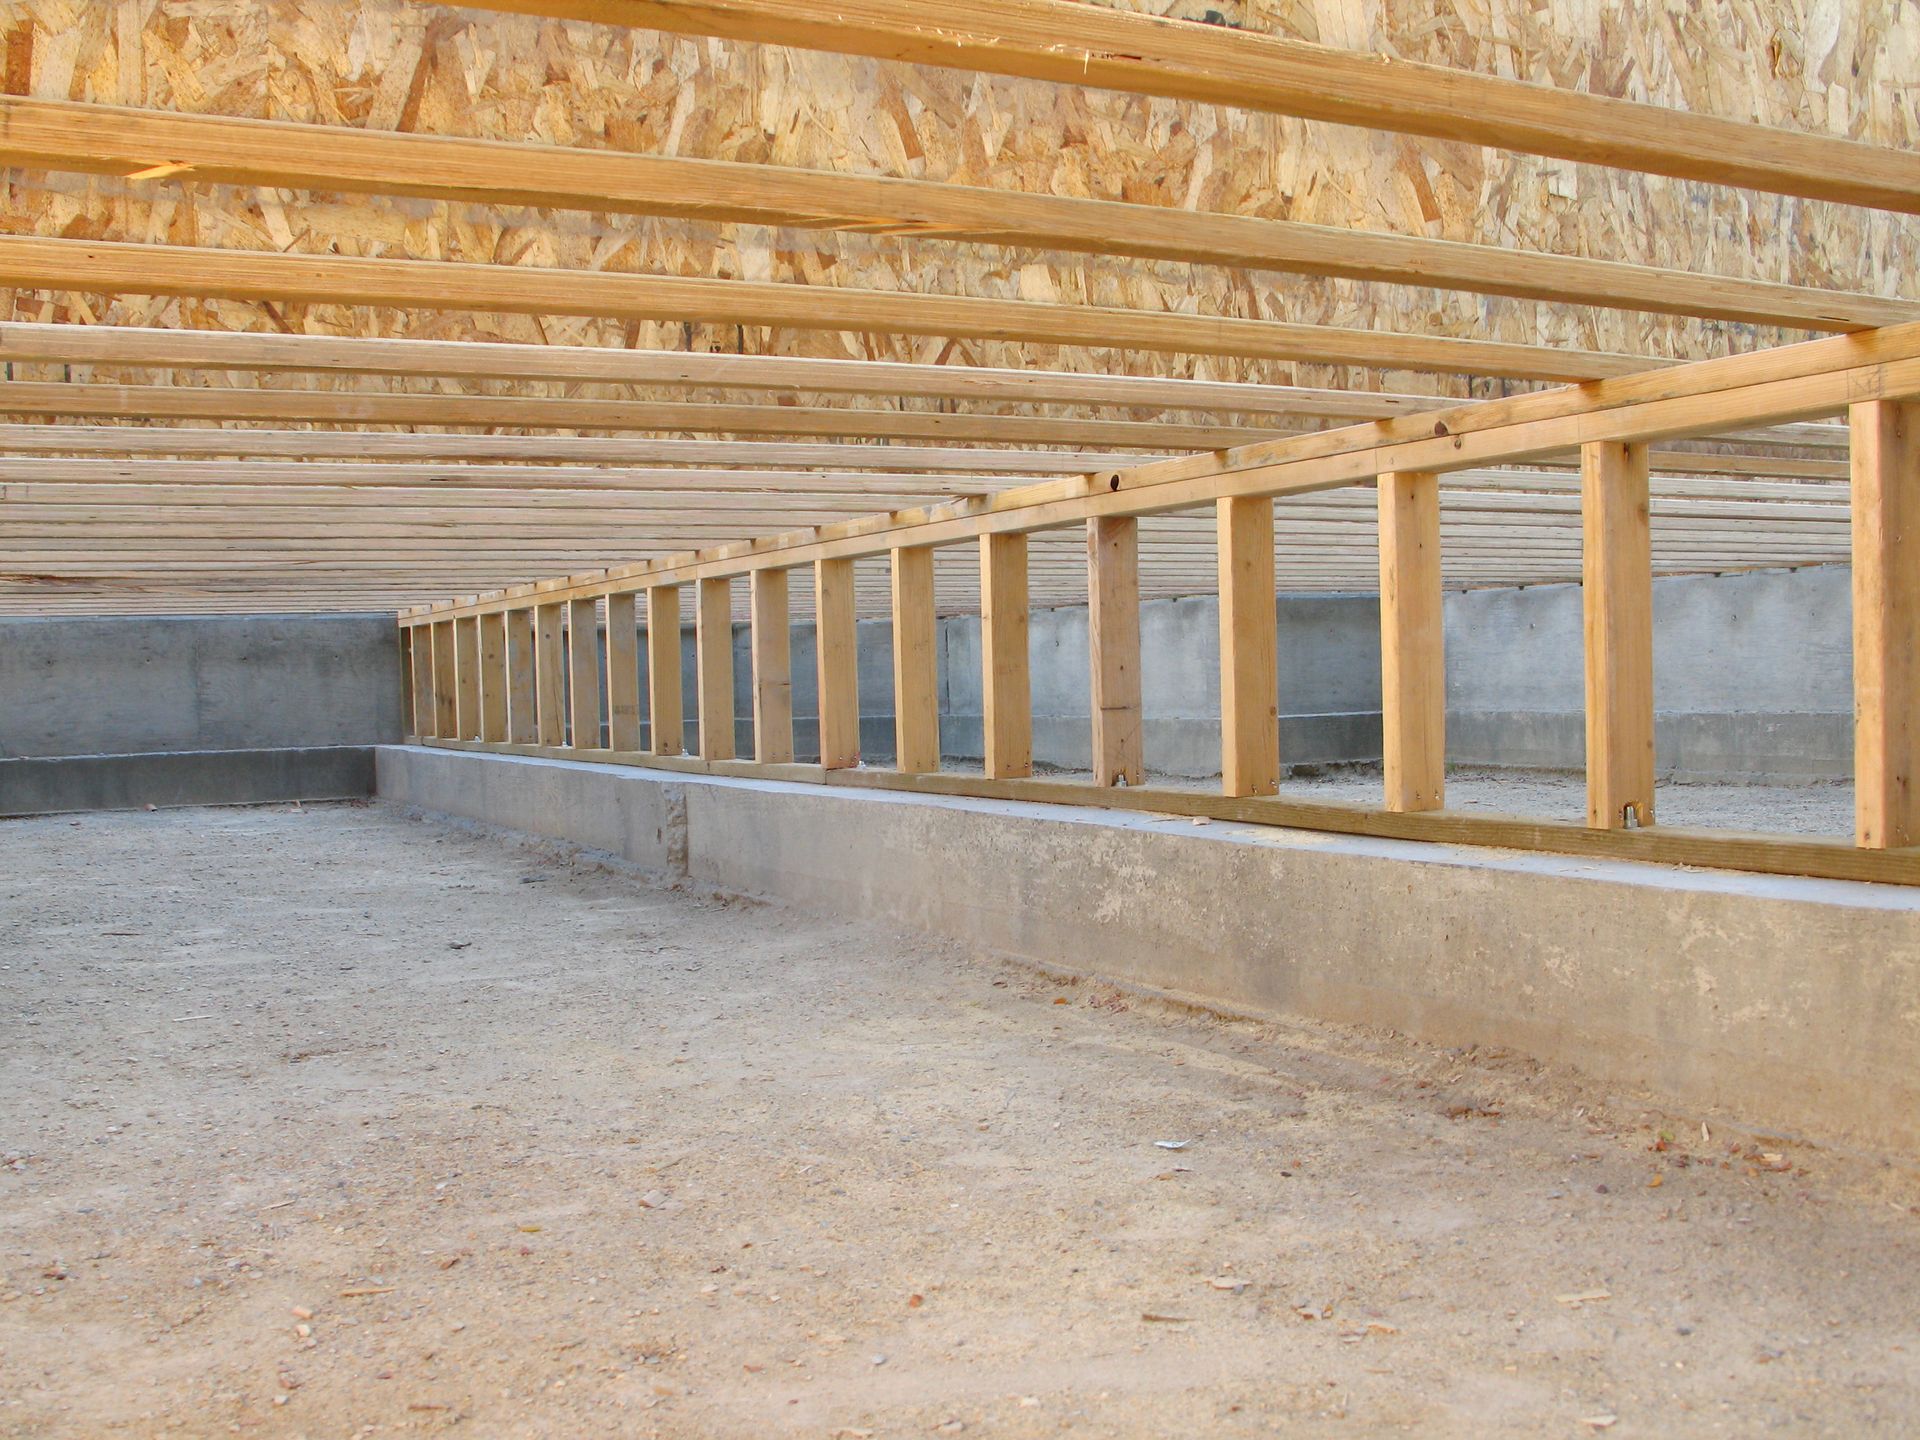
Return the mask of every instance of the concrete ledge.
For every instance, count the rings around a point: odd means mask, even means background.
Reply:
[[[1338,836],[1061,807],[677,774],[550,760],[383,745],[377,752],[379,795],[397,803],[577,842],[671,876],[929,931],[964,943],[1203,1000],[1227,1009],[1389,1027],[1435,1043],[1505,1045],[1692,1108],[1720,1108],[1749,1125],[1913,1156],[1920,1147],[1920,894],[1906,888],[1755,876]]]
[[[366,797],[374,792],[374,750],[370,745],[293,748],[164,752],[133,754],[0,759],[0,816],[197,805],[239,804]]]

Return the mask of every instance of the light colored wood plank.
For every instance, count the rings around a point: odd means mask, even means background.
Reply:
[[[684,751],[684,706],[682,688],[682,641],[680,615],[680,591],[678,585],[658,585],[647,588],[648,664],[651,750],[655,755],[676,756]]]
[[[939,723],[937,626],[932,547],[901,547],[890,551],[890,576],[896,746],[895,769],[915,773],[940,770],[941,754]]]
[[[503,612],[506,625],[508,721],[510,743],[525,744],[537,743],[539,736],[535,681],[535,614],[531,607],[520,607]]]
[[[820,764],[827,769],[849,768],[861,762],[854,562],[850,560],[821,560],[814,566],[817,676]]]
[[[1865,400],[1852,406],[1852,587],[1854,652],[1856,844],[1873,849],[1920,845],[1920,404]]]
[[[799,6],[780,0],[484,0],[487,8],[838,52],[1279,113],[1762,190],[1913,213],[1920,210],[1920,156],[1908,152],[1301,41],[1251,29],[1204,24],[1060,0],[841,0],[830,6]]]
[[[1235,797],[1275,794],[1279,780],[1277,642],[1273,502],[1260,497],[1235,497],[1217,502],[1217,526],[1221,691],[1222,793]]]
[[[1032,774],[1031,701],[1029,646],[1028,543],[1025,534],[984,535],[980,542],[980,617],[984,767],[988,778],[1010,778]]]
[[[464,739],[481,739],[481,718],[480,714],[481,680],[478,616],[461,619],[455,622],[455,647],[456,691],[455,720],[457,737]]]
[[[1647,459],[1644,445],[1601,441],[1583,447],[1583,590],[1586,706],[1588,825],[1602,829],[1645,827],[1655,823],[1651,552]]]
[[[460,262],[272,253],[116,242],[47,239],[0,236],[0,284],[22,288],[221,298],[235,300],[383,306],[765,326],[797,329],[921,335],[1213,355],[1533,379],[1590,379],[1632,374],[1670,361],[1496,341],[1413,335],[1270,320],[1031,301],[864,290],[846,286],[701,278]]]
[[[480,716],[480,739],[493,743],[509,742],[509,687],[505,612],[494,612],[479,616]]]
[[[1109,517],[1087,521],[1089,640],[1091,675],[1092,758],[1096,785],[1139,785],[1145,782],[1140,660],[1140,596],[1138,566],[1138,522],[1130,517]]]
[[[707,760],[735,759],[736,743],[732,615],[732,582],[724,578],[710,578],[697,581],[696,638],[697,697],[700,757]]]
[[[410,644],[413,697],[412,707],[413,727],[409,733],[416,738],[434,734],[436,730],[436,709],[434,678],[433,627],[428,625],[416,625],[403,632],[410,637]]]
[[[602,749],[601,697],[600,682],[602,664],[596,603],[592,600],[576,600],[569,603],[567,623],[569,744],[576,749]]]
[[[754,571],[750,584],[751,650],[753,717],[756,761],[763,764],[789,763],[793,758],[790,613],[788,571],[771,569]]]
[[[432,639],[433,735],[440,738],[461,738],[457,721],[457,667],[453,621],[441,621],[431,625]]]
[[[629,591],[609,595],[606,600],[605,660],[609,747],[617,751],[639,751],[640,743],[638,632],[635,595]]]
[[[539,743],[557,747],[566,741],[566,709],[564,691],[564,603],[539,604],[535,612],[535,681]]]
[[[1378,489],[1384,777],[1386,809],[1397,812],[1435,810],[1444,804],[1445,748],[1445,689],[1439,481],[1431,472],[1397,472],[1379,476]]]

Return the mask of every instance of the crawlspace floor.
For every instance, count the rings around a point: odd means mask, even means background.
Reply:
[[[570,858],[368,807],[164,812],[0,823],[0,1433],[8,1435],[1015,1436],[1912,1434],[1920,1404],[1920,1222],[1910,1178],[1892,1167],[1663,1119],[1507,1057],[1436,1052],[1382,1036],[1204,1018],[873,928],[665,889]]]

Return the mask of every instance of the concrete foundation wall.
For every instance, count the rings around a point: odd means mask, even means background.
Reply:
[[[1902,888],[1749,876],[1315,834],[1056,807],[739,780],[406,747],[378,750],[378,790],[384,800],[592,846],[664,875],[927,931],[967,944],[1255,1014],[1281,1014],[1392,1028],[1437,1044],[1496,1044],[1579,1067],[1602,1081],[1647,1089],[1676,1107],[1721,1109],[1749,1125],[1916,1155],[1920,1143],[1920,893]]]

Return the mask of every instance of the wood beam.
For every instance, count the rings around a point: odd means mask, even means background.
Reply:
[[[1647,464],[1644,444],[1597,441],[1584,446],[1582,512],[1588,826],[1603,829],[1645,827],[1655,823],[1655,782],[1651,564]]]
[[[605,660],[609,748],[618,751],[634,752],[640,749],[638,630],[634,592],[610,594],[606,599]]]
[[[1221,689],[1222,788],[1225,795],[1237,797],[1277,793],[1279,774],[1277,706],[1277,631],[1273,502],[1263,497],[1238,497],[1219,500],[1217,507]]]
[[[860,727],[854,561],[846,559],[817,561],[814,568],[818,714],[820,764],[826,769],[843,769],[860,764]]]
[[[938,662],[933,555],[932,547],[905,546],[890,551],[890,575],[896,749],[895,770],[918,773],[940,770],[941,756],[938,703]]]
[[[736,740],[732,620],[732,582],[722,576],[697,581],[696,624],[697,703],[700,757],[711,761],[735,758]]]
[[[558,747],[566,742],[566,709],[563,689],[564,661],[563,656],[565,603],[547,603],[537,606],[535,613],[535,682],[539,744]]]
[[[1874,849],[1920,845],[1920,404],[1866,400],[1853,406],[1852,590],[1854,651],[1856,843]]]
[[[435,734],[435,687],[433,645],[433,626],[419,625],[408,631],[411,641],[412,718],[413,724],[409,734],[416,738]]]
[[[455,648],[454,621],[446,620],[432,623],[432,682],[433,698],[431,735],[441,738],[460,738],[457,720],[457,664]]]
[[[217,184],[435,198],[455,203],[572,209],[786,228],[881,232],[927,239],[1142,258],[1353,279],[1823,330],[1868,328],[1920,319],[1920,306],[1902,301],[1662,268],[1177,208],[744,163],[168,112],[0,96],[0,166],[138,177],[136,187]]]
[[[508,724],[510,744],[535,744],[539,737],[535,682],[535,617],[533,607],[518,607],[503,612],[506,620]]]
[[[780,568],[754,571],[750,583],[752,693],[755,760],[760,763],[787,763],[793,759],[793,734],[790,614],[788,572]]]
[[[509,724],[509,681],[506,612],[491,612],[479,616],[479,651],[481,706],[480,738],[491,743],[508,743],[510,739]]]
[[[1090,702],[1092,729],[1091,751],[1095,784],[1139,786],[1145,781],[1140,653],[1140,598],[1138,564],[1138,521],[1131,517],[1106,517],[1086,521],[1088,565],[1088,625],[1091,674]]]
[[[1444,799],[1445,751],[1445,691],[1443,645],[1439,478],[1428,471],[1383,474],[1378,480],[1379,550],[1385,806],[1393,812],[1441,809]]]
[[[560,315],[996,340],[1495,376],[1522,379],[1583,380],[1628,374],[1672,363],[1653,358],[1448,337],[1413,336],[1276,321],[1038,302],[862,290],[845,287],[537,268],[526,266],[310,255],[12,236],[0,238],[0,286],[60,292],[181,296],[263,302]]]
[[[1023,533],[984,535],[980,541],[980,634],[984,768],[988,778],[1004,779],[1032,774],[1031,701],[1029,646],[1028,542]]]
[[[651,751],[658,756],[674,756],[684,753],[684,704],[682,695],[680,593],[678,585],[655,585],[647,588],[649,699]]]
[[[1920,214],[1920,155],[1368,53],[1350,51],[1231,27],[1200,24],[1060,0],[841,0],[830,7],[796,6],[784,0],[480,0],[484,8],[851,54],[1266,111],[1766,191]]]
[[[455,722],[457,739],[482,739],[480,709],[481,683],[478,617],[464,617],[455,622],[454,648],[455,658]]]
[[[592,599],[577,599],[569,602],[567,624],[569,745],[575,749],[601,749],[601,702],[600,687],[601,661],[597,604]]]

